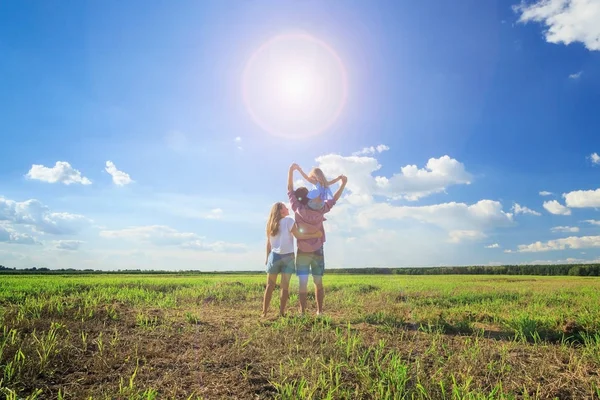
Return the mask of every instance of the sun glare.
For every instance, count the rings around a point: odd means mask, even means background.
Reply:
[[[318,134],[330,127],[340,115],[347,97],[347,81],[345,69],[339,57],[327,44],[311,36],[304,34],[290,34],[275,37],[263,45],[252,55],[245,68],[242,85],[245,104],[253,120],[265,130],[275,135],[290,137],[304,137]]]

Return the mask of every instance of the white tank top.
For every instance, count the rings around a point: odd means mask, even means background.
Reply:
[[[295,223],[294,218],[288,216],[281,219],[280,222],[278,234],[269,238],[271,246],[271,251],[278,254],[286,254],[294,252],[294,243],[293,236],[291,231]]]

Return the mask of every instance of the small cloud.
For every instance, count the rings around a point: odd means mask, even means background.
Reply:
[[[513,10],[520,15],[518,23],[536,22],[543,26],[545,38],[548,43],[568,45],[575,42],[580,42],[590,51],[600,51],[600,25],[598,21],[600,17],[600,8],[595,0],[572,1],[568,0],[537,0],[533,2],[522,1],[519,5],[513,6]]]
[[[556,233],[576,233],[580,231],[579,227],[561,226],[551,227],[551,232]]]
[[[223,210],[219,208],[214,208],[216,209],[212,209],[209,214],[207,214],[205,218],[208,219],[221,219],[221,218],[223,214]]]
[[[357,152],[352,153],[353,156],[369,155],[373,155],[379,153],[389,150],[389,147],[385,145],[381,144],[376,146],[366,147],[361,150]]]
[[[553,195],[553,193],[548,191],[540,191],[539,194],[541,196],[549,196]]]
[[[572,74],[569,75],[569,79],[571,79],[576,80],[580,78],[583,72],[584,71],[579,71],[579,72]]]
[[[242,139],[239,135],[238,137],[237,137],[234,139],[235,143],[241,143]]]
[[[490,249],[498,248],[501,246],[497,243],[493,243],[495,244],[492,244],[484,247]]]
[[[83,242],[82,241],[74,240],[58,240],[60,241],[55,241],[55,246],[57,249],[64,250],[73,251],[78,250],[80,246]]]
[[[594,152],[589,157],[589,158],[593,164],[598,165],[600,165],[600,155]]]
[[[589,223],[589,224],[593,225],[600,226],[600,220],[584,220],[583,222]]]
[[[118,170],[115,165],[112,161],[106,161],[106,166],[105,170],[112,176],[113,183],[119,186],[123,186],[132,183],[133,181],[127,173]]]
[[[484,238],[487,236],[482,232],[474,230],[454,230],[449,232],[449,242],[454,243],[460,243],[466,240],[479,240]]]
[[[73,168],[68,162],[62,161],[57,161],[54,167],[46,167],[42,165],[38,165],[34,164],[25,177],[32,180],[38,180],[49,183],[61,183],[68,185],[76,183],[84,185],[88,185],[92,183],[88,178],[82,176],[80,171]]]
[[[17,232],[9,226],[4,225],[0,225],[0,242],[5,243],[12,244],[35,245],[41,244],[36,238],[24,233]]]
[[[529,214],[537,216],[541,216],[541,213],[538,212],[528,208],[529,207],[522,206],[517,203],[514,203],[512,210],[513,210],[515,215],[520,214]]]
[[[558,202],[559,201],[553,200],[552,201],[548,201],[543,203],[543,207],[549,212],[552,214],[557,215],[571,215],[571,210]]]

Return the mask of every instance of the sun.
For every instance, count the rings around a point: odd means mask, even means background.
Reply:
[[[305,137],[318,134],[329,128],[339,117],[347,99],[347,74],[341,60],[334,50],[321,40],[306,34],[288,34],[274,37],[258,49],[250,58],[244,70],[242,83],[244,102],[252,119],[263,129],[275,135],[289,137]]]

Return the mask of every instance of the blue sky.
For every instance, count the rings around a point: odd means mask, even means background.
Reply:
[[[227,2],[1,2],[0,9],[0,133],[2,140],[0,163],[0,264],[18,267],[38,266],[111,269],[132,268],[230,270],[263,268],[265,220],[271,203],[285,199],[287,166],[296,161],[306,169],[319,164],[329,176],[348,175],[348,192],[328,217],[326,253],[328,267],[452,265],[595,261],[600,258],[600,156],[600,84],[600,0],[551,0],[546,2],[476,1],[245,1]],[[297,31],[327,44],[340,58],[346,73],[347,94],[338,118],[319,134],[293,138],[267,131],[253,119],[242,96],[243,78],[253,54],[267,41]]]

